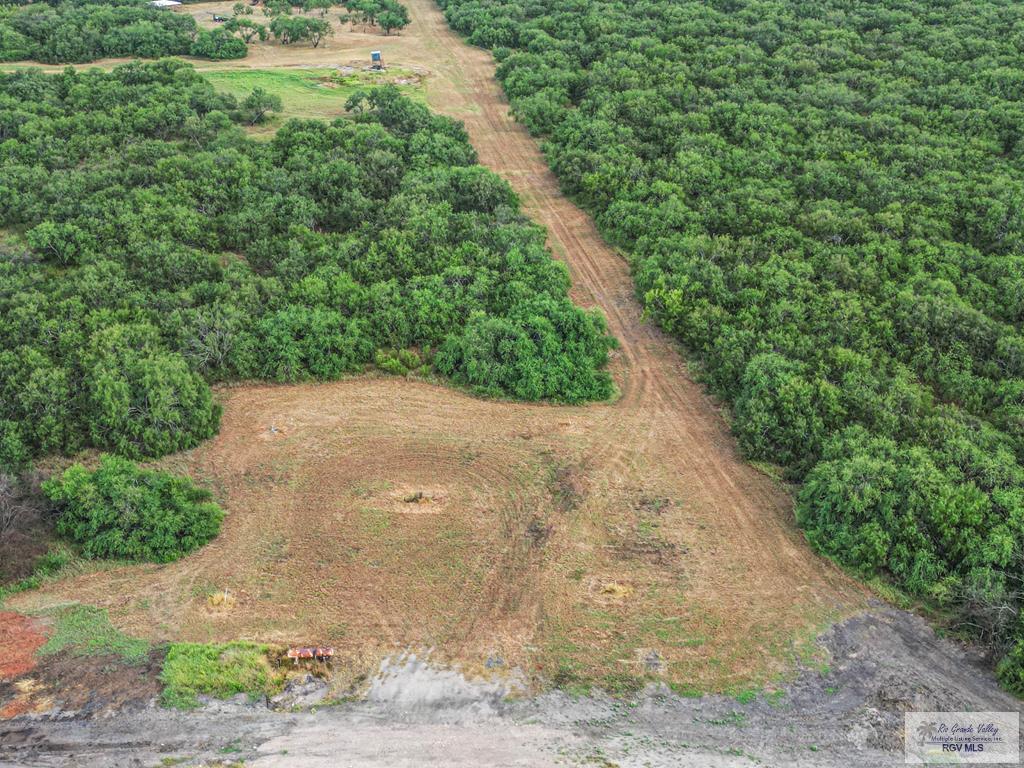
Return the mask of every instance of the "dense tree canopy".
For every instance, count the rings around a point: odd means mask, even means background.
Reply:
[[[237,125],[276,105],[258,92],[241,102],[217,92],[186,63],[166,61],[121,66],[110,73],[66,71],[56,76],[30,70],[0,76],[0,227],[7,237],[0,255],[0,465],[18,465],[37,455],[96,446],[133,458],[160,455],[195,445],[216,431],[219,415],[208,382],[235,379],[325,379],[363,370],[383,350],[414,350],[452,380],[490,394],[574,402],[606,398],[612,389],[603,367],[610,342],[601,316],[580,310],[568,300],[568,271],[545,250],[543,232],[523,218],[508,184],[478,166],[463,127],[403,98],[392,88],[357,94],[350,102],[353,118],[332,122],[288,120],[270,141],[253,141]]]
[[[242,58],[246,55],[246,44],[225,29],[201,30],[191,15],[175,13],[151,7],[146,0],[56,0],[25,4],[0,4],[0,61],[34,60],[49,63],[69,63],[86,62],[105,57],[130,57],[153,58],[170,55],[190,55],[214,59]]]
[[[806,480],[797,509],[813,543],[866,574],[883,574],[914,593],[961,608],[969,623],[999,644],[1022,635],[1019,613],[1024,541],[1024,150],[1024,5],[1008,0],[681,0],[443,0],[450,23],[475,43],[494,48],[515,115],[545,140],[546,155],[567,191],[592,211],[607,237],[633,253],[636,284],[649,313],[700,357],[709,388],[734,404],[734,431],[748,457],[783,462],[793,480]]]

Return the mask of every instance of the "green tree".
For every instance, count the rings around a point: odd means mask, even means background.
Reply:
[[[400,30],[407,26],[410,22],[410,17],[406,7],[396,2],[385,2],[383,11],[377,17],[377,23],[381,28],[385,35],[389,35],[393,30]]]
[[[135,458],[158,456],[192,447],[215,433],[219,423],[220,409],[214,402],[208,386],[199,376],[190,370],[180,355],[159,351],[155,332],[149,327],[111,325],[95,335],[87,358],[84,386],[88,427],[93,444],[117,450],[120,454]]]
[[[815,385],[803,375],[802,366],[776,354],[763,354],[751,359],[744,372],[739,394],[735,402],[733,428],[745,453],[752,458],[776,462],[785,466],[799,464],[816,455],[825,434],[825,424],[817,407]]]
[[[264,42],[268,37],[268,31],[266,26],[246,17],[240,17],[236,15],[226,22],[222,28],[230,32],[236,33],[246,44],[250,43],[255,37]]]
[[[210,493],[193,485],[189,479],[162,472],[141,469],[130,461],[112,456],[102,456],[97,470],[90,471],[80,464],[73,465],[60,476],[43,482],[43,491],[58,507],[57,530],[59,534],[77,543],[87,558],[110,558],[163,563],[175,560],[206,544],[219,533],[223,512],[211,499]]]
[[[245,112],[246,118],[250,125],[260,124],[264,121],[268,112],[280,112],[283,107],[281,98],[275,94],[271,94],[257,86],[241,103],[241,108]]]
[[[306,12],[311,12],[319,9],[321,17],[326,16],[327,12],[337,4],[334,0],[304,0],[302,7]]]

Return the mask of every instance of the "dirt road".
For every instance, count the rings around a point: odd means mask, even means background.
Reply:
[[[506,178],[521,198],[527,215],[547,228],[553,253],[568,264],[573,280],[573,297],[580,305],[600,307],[622,348],[613,370],[622,393],[621,401],[594,419],[592,448],[596,459],[614,466],[635,450],[653,449],[648,440],[673,444],[659,458],[670,470],[690,480],[693,496],[713,507],[723,541],[732,549],[747,549],[742,557],[768,575],[785,577],[796,590],[822,580],[825,571],[794,532],[790,522],[790,498],[737,456],[734,443],[716,407],[692,380],[672,341],[642,319],[626,260],[604,243],[591,219],[562,194],[536,143],[511,116],[494,72],[494,64],[488,52],[466,45],[448,26],[433,0],[411,0],[408,5],[435,70],[444,73],[456,87],[427,93],[432,108],[455,115],[464,121],[481,163]],[[635,429],[646,422],[657,436]],[[469,107],[450,108],[460,100],[469,101]],[[601,432],[608,436],[607,445],[600,445]],[[624,419],[630,422],[628,431],[620,427]]]
[[[502,683],[473,681],[409,658],[384,665],[364,701],[308,712],[271,712],[260,703],[217,703],[192,714],[145,707],[122,707],[114,717],[0,720],[0,768],[121,768],[163,765],[233,765],[240,760],[255,768],[382,768],[443,766],[447,768],[589,766],[632,768],[744,768],[751,765],[784,768],[875,768],[903,765],[903,710],[1019,710],[1019,702],[992,689],[978,660],[938,637],[920,620],[901,612],[881,610],[837,624],[822,638],[834,662],[827,671],[808,670],[776,694],[743,701],[724,696],[680,699],[654,687],[633,701],[568,696],[558,691],[527,699],[508,699]]]

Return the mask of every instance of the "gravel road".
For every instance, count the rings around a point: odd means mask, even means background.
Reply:
[[[0,725],[0,766],[87,766],[97,768],[173,765],[230,765],[239,760],[254,768],[307,768],[437,766],[571,766],[672,767],[760,766],[864,768],[902,764],[902,713],[908,710],[1020,710],[1021,703],[1000,691],[978,655],[936,635],[923,620],[905,612],[881,607],[832,627],[820,640],[832,657],[828,669],[807,670],[775,696],[762,695],[744,704],[730,697],[681,698],[653,687],[633,701],[597,697],[575,698],[556,692],[528,698],[510,696],[516,682],[470,682],[452,670],[439,669],[411,656],[385,665],[362,701],[305,711],[275,712],[263,705],[240,701],[211,703],[192,714],[160,710],[153,701],[145,706],[85,717],[67,712],[20,718]]]

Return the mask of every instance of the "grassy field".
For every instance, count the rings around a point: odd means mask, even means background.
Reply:
[[[165,684],[161,702],[166,706],[182,709],[190,709],[199,706],[198,694],[205,694],[219,698],[227,698],[241,692],[254,697],[279,691],[285,674],[271,668],[267,658],[268,646],[246,642],[232,642],[212,645],[187,643],[173,644],[169,647],[160,680]]]
[[[228,68],[223,69],[209,69],[199,65],[200,72],[217,89],[242,99],[258,87],[282,99],[283,113],[271,117],[264,125],[251,129],[254,134],[270,134],[286,118],[333,119],[342,116],[346,100],[359,90],[381,85],[396,85],[405,96],[421,103],[426,103],[424,76],[408,68],[390,67],[382,72],[366,71],[349,67],[301,67],[273,69]],[[36,66],[27,64],[0,65],[0,72],[11,72]],[[0,230],[0,242],[8,238],[13,232]]]
[[[255,87],[282,98],[283,113],[268,124],[272,127],[283,118],[300,118],[333,119],[342,115],[346,100],[360,89],[386,84],[395,84],[409,97],[421,102],[425,100],[422,81],[416,74],[408,70],[392,68],[382,73],[358,70],[352,71],[333,68],[298,68],[294,69],[248,69],[204,70],[203,74],[216,89],[244,99]]]
[[[115,655],[130,663],[140,663],[145,659],[150,649],[149,643],[144,640],[128,636],[111,625],[107,611],[84,605],[72,605],[47,612],[54,624],[47,642],[37,651],[41,655],[53,654],[63,651],[76,655]]]

